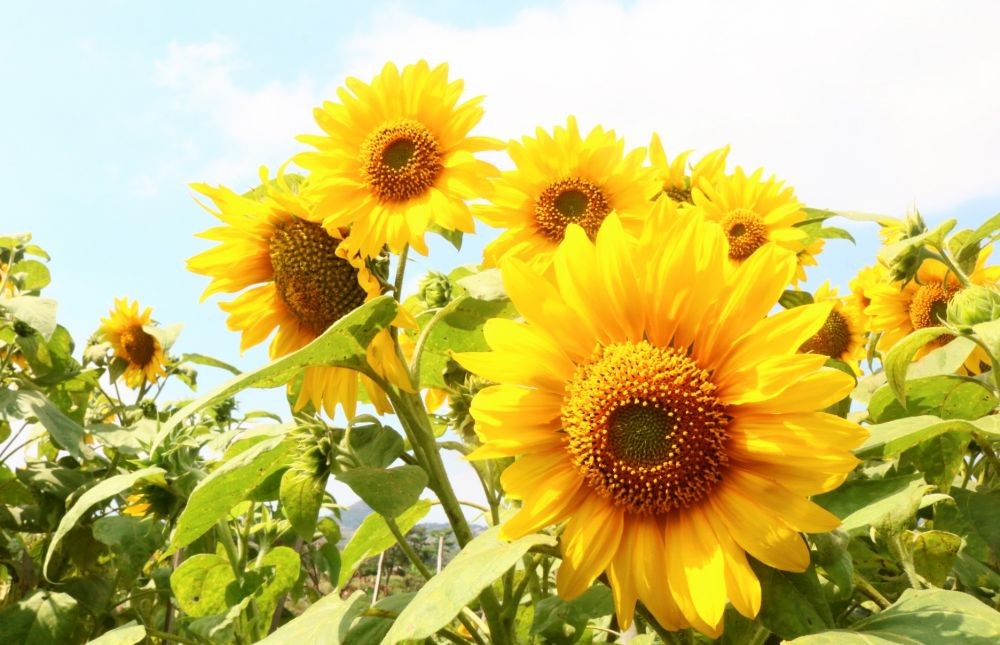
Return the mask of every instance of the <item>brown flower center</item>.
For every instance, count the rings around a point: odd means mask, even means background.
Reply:
[[[642,342],[617,343],[597,349],[588,363],[580,365],[566,389],[562,409],[562,420],[568,449],[579,472],[598,494],[633,513],[658,514],[688,506],[703,498],[720,480],[728,462],[725,449],[729,418],[707,371],[699,368],[687,353]]]
[[[678,204],[686,203],[693,204],[691,188],[684,188],[676,186],[672,186],[665,189],[666,195],[673,201]]]
[[[154,337],[143,330],[141,325],[132,325],[120,333],[120,341],[125,359],[131,364],[144,367],[152,361],[156,348],[156,342]]]
[[[851,331],[850,323],[843,314],[835,309],[829,315],[820,330],[801,345],[799,351],[803,353],[811,353],[824,355],[834,358],[840,358],[849,350],[851,339]]]
[[[370,189],[379,200],[385,202],[402,202],[423,194],[431,187],[443,168],[442,161],[443,153],[437,139],[429,129],[417,121],[410,119],[400,119],[384,123],[368,135],[360,150],[360,158],[362,174]]]
[[[277,227],[270,240],[270,255],[277,293],[293,315],[317,336],[342,317],[365,302],[367,294],[358,281],[356,268],[336,254],[339,240],[329,235],[320,225],[294,218]]]
[[[919,287],[912,298],[909,308],[909,316],[914,329],[919,329],[941,325],[940,320],[945,318],[948,303],[960,288],[953,286],[946,286],[940,283],[927,283]]]
[[[600,187],[584,179],[578,178],[566,178],[553,183],[544,189],[536,200],[535,211],[536,225],[541,233],[557,243],[563,239],[566,227],[571,223],[579,224],[593,240],[602,222],[612,209]]]
[[[743,261],[768,241],[768,230],[756,212],[749,209],[740,208],[729,211],[722,223],[723,229],[728,239],[730,247],[729,256],[732,260]]]

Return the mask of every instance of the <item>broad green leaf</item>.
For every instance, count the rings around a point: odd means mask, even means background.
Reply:
[[[988,347],[990,351],[995,357],[1000,356],[1000,320],[992,320],[992,321],[981,323],[973,326],[972,329],[976,336]]]
[[[902,543],[912,556],[916,571],[928,581],[936,587],[943,587],[951,571],[962,544],[962,538],[957,535],[948,532],[937,530],[927,531],[905,531],[902,536]]]
[[[347,639],[352,622],[366,607],[368,601],[362,591],[356,591],[346,599],[341,599],[337,592],[331,593],[316,602],[303,613],[280,628],[261,641],[259,645],[285,645],[291,643],[303,645],[352,645],[353,641]]]
[[[128,489],[141,479],[155,475],[165,473],[163,469],[156,467],[149,467],[133,472],[114,476],[102,481],[82,494],[62,518],[51,540],[44,559],[42,570],[47,579],[48,565],[55,550],[66,535],[84,516],[92,507],[101,502]]]
[[[964,537],[967,543],[963,550],[982,562],[995,562],[1000,560],[1000,515],[997,511],[1000,507],[1000,490],[985,492],[975,492],[955,487],[951,489],[950,494],[955,503],[947,502],[936,506],[934,523],[935,529],[948,531]]]
[[[145,627],[133,620],[127,623],[105,633],[95,639],[88,641],[87,645],[134,645],[145,639],[146,635]]]
[[[437,234],[447,241],[454,247],[456,251],[460,251],[462,246],[463,238],[463,231],[446,229],[437,224],[432,223],[427,227],[427,231]]]
[[[920,359],[910,365],[907,372],[907,378],[911,381],[918,378],[940,375],[952,375],[956,373],[976,346],[970,338],[962,337],[956,337],[945,345],[934,349]]]
[[[1000,230],[1000,213],[998,213],[988,219],[975,230],[963,237],[961,247],[953,252],[959,262],[966,266],[978,255],[980,248],[980,244],[984,239],[989,240],[995,239],[998,230]]]
[[[929,342],[949,333],[945,327],[927,327],[913,332],[895,344],[883,358],[883,362],[889,386],[901,404],[906,404],[907,381],[908,370],[914,355]]]
[[[165,538],[162,524],[151,518],[141,518],[123,515],[109,515],[96,520],[93,525],[93,534],[96,539],[110,548],[120,572],[126,578],[137,577],[150,557],[162,544]]]
[[[320,508],[324,497],[327,477],[317,478],[311,473],[300,471],[293,466],[284,472],[281,478],[279,490],[279,498],[282,511],[296,532],[306,541],[311,541],[314,534]]]
[[[989,414],[996,406],[998,402],[991,389],[978,380],[966,377],[939,375],[923,378],[911,379],[907,381],[907,394],[905,404],[900,402],[888,386],[882,388],[875,392],[869,404],[869,412],[871,423],[881,423],[907,417],[922,415],[932,415],[945,419],[962,419],[973,420]]]
[[[804,305],[810,304],[814,302],[813,295],[809,292],[797,290],[785,290],[782,294],[778,301],[781,306],[787,309]]]
[[[260,368],[239,375],[215,388],[210,392],[188,403],[165,423],[154,443],[153,452],[183,420],[200,410],[226,399],[249,387],[267,388],[285,385],[303,368],[314,365],[330,365],[362,371],[369,370],[366,360],[366,349],[378,332],[386,328],[396,315],[396,300],[387,295],[375,299],[347,314],[309,344]]]
[[[281,596],[292,589],[300,574],[301,562],[299,554],[293,549],[283,546],[278,546],[267,552],[256,569],[265,568],[273,568],[273,573],[254,595],[253,600],[258,616],[257,622],[261,633],[266,633]]]
[[[404,441],[398,432],[376,421],[372,423],[358,423],[356,418],[352,423],[349,438],[351,448],[355,453],[362,465],[377,468],[386,468],[396,460],[404,451]]]
[[[202,617],[225,613],[230,608],[226,598],[228,585],[237,581],[231,565],[225,557],[214,554],[198,554],[187,559],[170,575],[170,585],[178,606],[190,617]]]
[[[235,375],[241,374],[240,370],[230,364],[206,355],[195,353],[186,353],[181,355],[178,363],[190,363],[219,368],[230,372]]]
[[[931,487],[917,474],[874,480],[857,480],[849,481],[833,491],[814,497],[813,501],[842,519],[841,529],[848,532],[861,532],[867,527],[900,526],[907,523],[916,512],[924,493]]]
[[[895,603],[883,611],[853,624],[850,630],[834,630],[795,639],[788,645],[883,645],[957,643],[964,645],[993,645],[1000,641],[1000,613],[965,593],[937,589],[925,590],[907,589]]]
[[[51,645],[76,642],[82,640],[80,632],[83,626],[84,614],[81,607],[73,597],[65,593],[46,591],[37,591],[28,598],[0,610],[0,630],[4,642],[21,645]]]
[[[393,619],[379,616],[362,616],[350,630],[345,642],[354,645],[380,645],[391,627]],[[416,592],[397,594],[384,598],[375,604],[372,608],[380,611],[393,613],[398,615],[415,596]]]
[[[40,425],[44,427],[56,445],[62,448],[81,461],[93,459],[94,453],[84,440],[86,430],[70,418],[40,392],[28,390],[0,390],[0,414],[17,419],[37,418]]]
[[[904,418],[866,427],[870,434],[865,442],[853,452],[864,459],[879,458],[890,458],[929,439],[947,432],[958,432],[978,430],[980,426],[960,419],[944,420],[936,416],[924,415]]]
[[[197,539],[227,515],[231,508],[244,499],[259,485],[276,471],[285,467],[295,446],[294,442],[279,436],[267,439],[240,453],[220,466],[198,484],[189,497],[188,502],[177,521],[177,526],[170,545],[169,554]]]
[[[18,281],[19,288],[24,291],[33,291],[42,289],[50,283],[51,279],[50,271],[44,263],[34,260],[29,260],[18,261],[11,269],[11,276]]]
[[[154,337],[164,351],[168,351],[173,346],[183,327],[182,323],[177,323],[164,327],[153,325],[143,325],[143,331]]]
[[[805,572],[797,573],[781,571],[751,560],[751,565],[760,581],[762,590],[762,603],[758,620],[770,631],[786,639],[814,633],[835,625],[824,596],[820,582],[812,565]]]
[[[337,587],[341,588],[352,576],[361,562],[386,550],[396,543],[395,539],[384,519],[380,515],[373,513],[365,517],[341,552],[341,568]],[[400,530],[404,535],[428,513],[432,502],[426,500],[421,500],[395,519]]]
[[[910,449],[905,455],[924,475],[924,479],[929,483],[934,485],[941,491],[948,491],[952,485],[956,476],[961,472],[965,459],[967,448],[970,442],[970,433],[966,431],[957,431],[940,434]]]
[[[556,541],[550,536],[539,534],[529,535],[511,542],[499,538],[499,527],[493,527],[478,536],[465,546],[451,562],[438,574],[428,580],[395,621],[384,640],[385,645],[392,645],[406,639],[420,639],[429,637],[447,624],[486,587],[517,563],[532,546],[542,545],[553,546]]]
[[[896,258],[916,247],[924,245],[931,241],[940,242],[954,228],[957,223],[956,219],[949,219],[939,224],[936,228],[889,245],[882,247],[878,253],[878,260],[887,266],[891,265]]]
[[[33,296],[19,296],[11,298],[0,298],[0,308],[6,309],[13,318],[27,324],[48,340],[56,329],[56,323],[57,301],[52,299]]]
[[[502,300],[508,300],[499,269],[492,268],[481,270],[456,280],[456,284],[466,291],[469,297],[473,299],[489,301]]]
[[[580,640],[587,624],[592,619],[609,615],[615,611],[610,589],[603,585],[594,585],[581,595],[570,602],[555,596],[548,596],[536,604],[530,633],[542,636],[545,643],[572,645]]]
[[[336,478],[347,485],[367,504],[377,513],[386,517],[394,518],[416,503],[427,482],[427,476],[423,469],[414,465],[405,465],[388,469],[365,467],[359,467],[337,474]]]

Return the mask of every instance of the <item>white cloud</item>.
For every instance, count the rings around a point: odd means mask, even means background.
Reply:
[[[586,128],[599,123],[626,135],[631,145],[645,145],[653,129],[662,132],[669,152],[692,148],[702,151],[732,142],[734,161],[749,166],[763,166],[789,180],[808,203],[845,209],[901,213],[915,200],[921,208],[940,208],[1000,190],[995,178],[1000,158],[1000,45],[994,26],[1000,22],[1000,4],[988,2],[826,3],[640,2],[624,6],[601,2],[568,2],[555,8],[522,10],[508,25],[465,29],[424,19],[396,7],[373,19],[374,30],[356,38],[345,50],[354,58],[345,66],[360,78],[371,78],[383,60],[450,62],[454,74],[465,78],[471,94],[488,94],[481,132],[510,138],[561,122],[572,112]]]

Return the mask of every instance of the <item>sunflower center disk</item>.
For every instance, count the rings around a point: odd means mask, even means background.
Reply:
[[[799,352],[825,355],[834,358],[839,358],[848,350],[851,339],[851,331],[849,321],[838,311],[833,309],[819,331],[801,345]]]
[[[128,362],[134,365],[145,366],[150,363],[155,352],[155,342],[153,336],[145,332],[140,325],[134,325],[122,332],[120,336],[120,340],[123,351]]]
[[[729,211],[722,224],[730,245],[729,257],[736,261],[743,261],[768,241],[768,230],[755,211],[740,208]]]
[[[293,218],[275,229],[270,242],[270,255],[277,293],[293,315],[314,334],[319,335],[340,318],[364,303],[367,294],[358,281],[356,268],[335,253],[340,241],[329,235],[320,225]]]
[[[429,129],[415,120],[401,119],[384,123],[368,135],[360,150],[362,176],[375,196],[384,202],[402,202],[423,194],[431,187],[443,168],[442,160],[443,154],[437,139]]]
[[[568,178],[554,182],[543,190],[536,201],[535,212],[536,225],[541,233],[550,239],[557,242],[563,239],[566,227],[571,223],[579,224],[587,233],[590,238],[594,238],[604,219],[612,210],[603,192],[597,185],[580,178]]]
[[[666,189],[665,192],[670,199],[679,204],[684,203],[693,203],[691,189],[689,188],[684,188],[676,186],[671,187]]]
[[[573,462],[592,489],[615,504],[635,513],[660,514],[698,502],[720,481],[727,464],[726,448],[728,416],[707,371],[699,368],[685,353],[671,348],[660,348],[643,341],[636,343],[617,343],[598,349],[589,362],[578,367],[567,387],[562,409],[562,421]]]
[[[915,330],[939,325],[941,320],[945,317],[948,303],[954,294],[958,291],[957,287],[946,287],[939,283],[930,283],[919,286],[913,297],[909,309],[909,316]]]

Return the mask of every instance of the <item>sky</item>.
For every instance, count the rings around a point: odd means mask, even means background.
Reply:
[[[135,0],[92,0],[86,3],[5,4],[0,33],[0,196],[0,233],[28,231],[52,254],[53,283],[45,294],[60,301],[59,319],[82,345],[118,296],[137,298],[163,323],[185,323],[176,351],[208,353],[248,370],[267,360],[262,348],[239,356],[237,335],[227,330],[215,299],[198,303],[207,280],[184,270],[184,260],[209,246],[194,235],[216,221],[194,202],[188,184],[198,180],[244,190],[254,186],[260,164],[273,169],[304,148],[293,136],[319,131],[310,114],[351,75],[367,81],[387,62],[449,62],[453,77],[466,79],[467,96],[485,95],[486,115],[475,133],[509,139],[557,125],[574,113],[585,130],[599,124],[625,136],[628,147],[646,146],[653,131],[659,132],[670,155],[693,148],[697,155],[731,143],[730,162],[752,169],[762,166],[794,186],[800,199],[812,207],[899,215],[916,206],[931,223],[953,216],[970,227],[1000,210],[1000,38],[1000,2],[891,2],[464,2],[159,2]],[[844,221],[859,243],[829,242],[809,285],[828,279],[843,290],[856,269],[872,261],[877,242],[875,225]],[[411,286],[425,268],[474,263],[494,233],[483,227],[457,254],[442,242],[408,271]],[[277,389],[248,397],[242,407],[282,408],[283,394]],[[480,498],[468,471],[452,460],[461,493]],[[203,391],[227,376],[205,368],[200,376]]]

